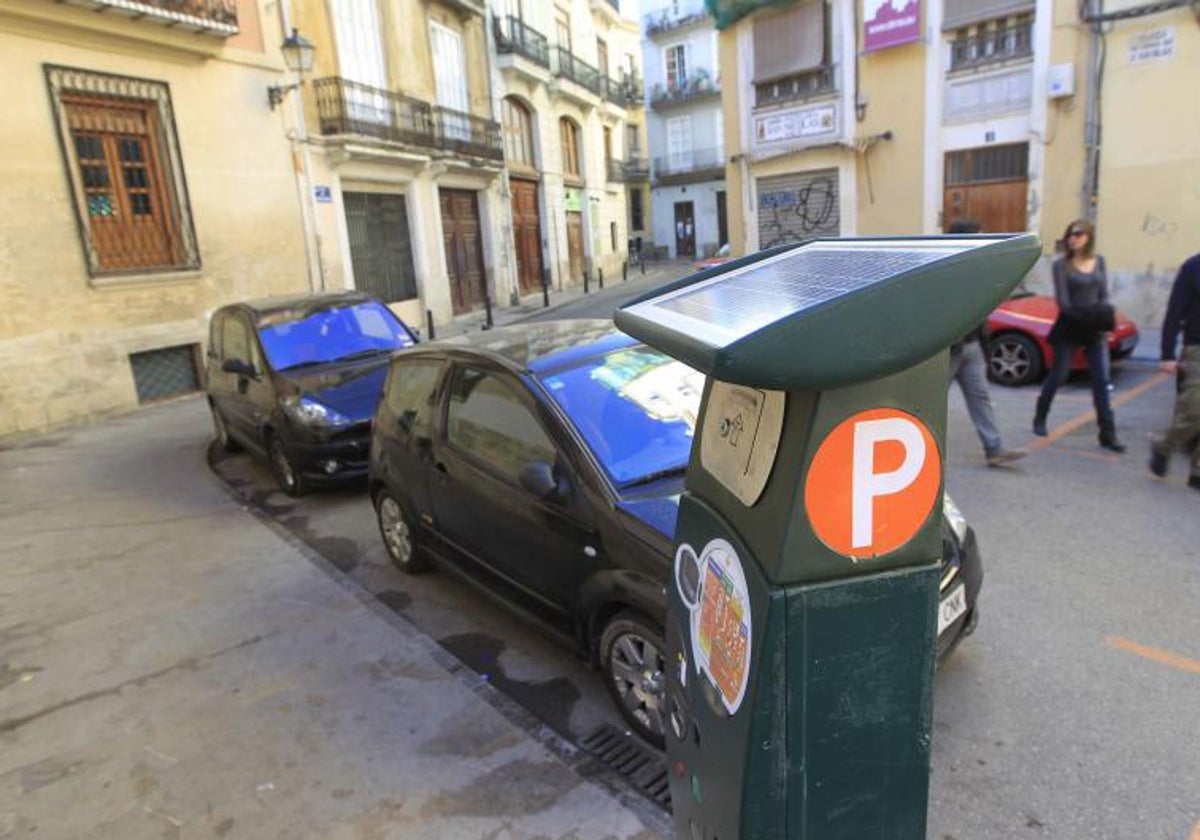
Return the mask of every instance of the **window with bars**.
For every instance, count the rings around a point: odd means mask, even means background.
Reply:
[[[978,148],[947,153],[945,159],[945,185],[949,186],[1026,179],[1028,175],[1028,143],[1019,143],[992,147]]]
[[[956,30],[950,45],[950,70],[954,71],[998,63],[1014,59],[1032,58],[1033,15],[1023,15],[1003,20],[993,20],[979,25]]]
[[[200,265],[167,84],[48,65],[46,70],[63,152],[76,205],[90,275],[95,276],[193,269]]]
[[[200,389],[199,364],[199,345],[190,344],[130,354],[129,359],[139,403],[147,403],[183,394],[196,392]]]

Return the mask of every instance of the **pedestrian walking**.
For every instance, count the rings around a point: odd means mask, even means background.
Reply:
[[[1200,254],[1195,254],[1182,265],[1174,281],[1161,331],[1161,367],[1166,372],[1176,374],[1178,386],[1171,426],[1151,443],[1150,472],[1160,477],[1166,476],[1170,456],[1174,451],[1191,451],[1189,487],[1200,490],[1200,403]],[[1176,348],[1181,331],[1183,339],[1182,354],[1177,359]]]
[[[990,396],[986,375],[987,365],[984,347],[984,324],[980,325],[950,347],[950,377],[959,384],[970,417],[983,446],[987,465],[992,466],[1002,466],[1023,458],[1028,453],[1022,449],[1010,449],[1004,446],[1001,434],[996,423],[994,408]],[[971,234],[980,232],[981,224],[973,220],[957,220],[949,225],[948,232],[952,234]]]
[[[996,423],[994,407],[991,400],[986,375],[986,359],[983,347],[983,327],[979,326],[950,348],[950,370],[952,379],[959,384],[969,415],[983,446],[987,465],[992,466],[1001,466],[1009,464],[1026,456],[1026,450],[1006,448]]]
[[[1053,264],[1055,294],[1060,313],[1049,334],[1054,356],[1052,368],[1044,383],[1037,401],[1033,425],[1034,434],[1047,436],[1046,422],[1056,391],[1068,376],[1071,361],[1077,348],[1082,347],[1086,353],[1098,426],[1100,446],[1118,453],[1124,452],[1126,448],[1117,438],[1107,379],[1107,332],[1114,328],[1115,310],[1109,302],[1105,259],[1095,252],[1094,226],[1088,219],[1079,219],[1068,225],[1064,235],[1064,255]]]

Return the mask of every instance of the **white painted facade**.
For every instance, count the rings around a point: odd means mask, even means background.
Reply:
[[[642,43],[647,101],[647,130],[653,182],[651,193],[654,245],[675,259],[689,256],[679,245],[686,240],[697,259],[709,255],[729,241],[727,211],[723,237],[717,195],[726,192],[724,173],[725,160],[718,34],[701,0],[647,0],[643,2]],[[689,213],[692,221],[690,237],[680,225]]]

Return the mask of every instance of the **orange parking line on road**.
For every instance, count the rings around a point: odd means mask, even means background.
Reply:
[[[1200,661],[1195,660],[1175,653],[1143,645],[1121,637],[1113,636],[1108,636],[1105,641],[1112,647],[1177,669],[1200,674]],[[1200,840],[1200,837],[1193,836],[1190,840]]]
[[[1027,448],[1031,451],[1041,450],[1095,419],[1095,411],[1089,411],[1073,418],[1051,430],[1048,436],[1036,439],[1028,444]],[[1114,408],[1126,403],[1148,390],[1163,382],[1173,378],[1170,374],[1159,372],[1146,381],[1122,393],[1111,401]]]
[[[1200,822],[1197,822],[1196,826],[1193,829],[1189,837],[1189,840],[1200,840]]]

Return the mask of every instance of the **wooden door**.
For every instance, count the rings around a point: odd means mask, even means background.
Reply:
[[[674,203],[676,258],[695,257],[694,207],[693,202],[678,202]]]
[[[510,184],[514,232],[514,245],[516,253],[519,287],[523,294],[540,290],[542,283],[542,265],[540,223],[538,208],[538,182],[512,178]]]
[[[475,192],[466,190],[440,189],[440,197],[444,242],[453,313],[457,315],[481,308],[485,300],[485,276],[483,264],[480,222]]]
[[[982,232],[996,233],[1023,232],[1027,230],[1028,146],[1023,143],[948,152],[945,157],[945,184],[943,200],[943,229],[947,232],[955,222],[972,221],[979,223]]]
[[[582,218],[582,213],[577,211],[566,211],[566,225],[569,265],[569,279],[573,282],[581,283],[583,278],[584,262],[583,246],[584,242]]]

